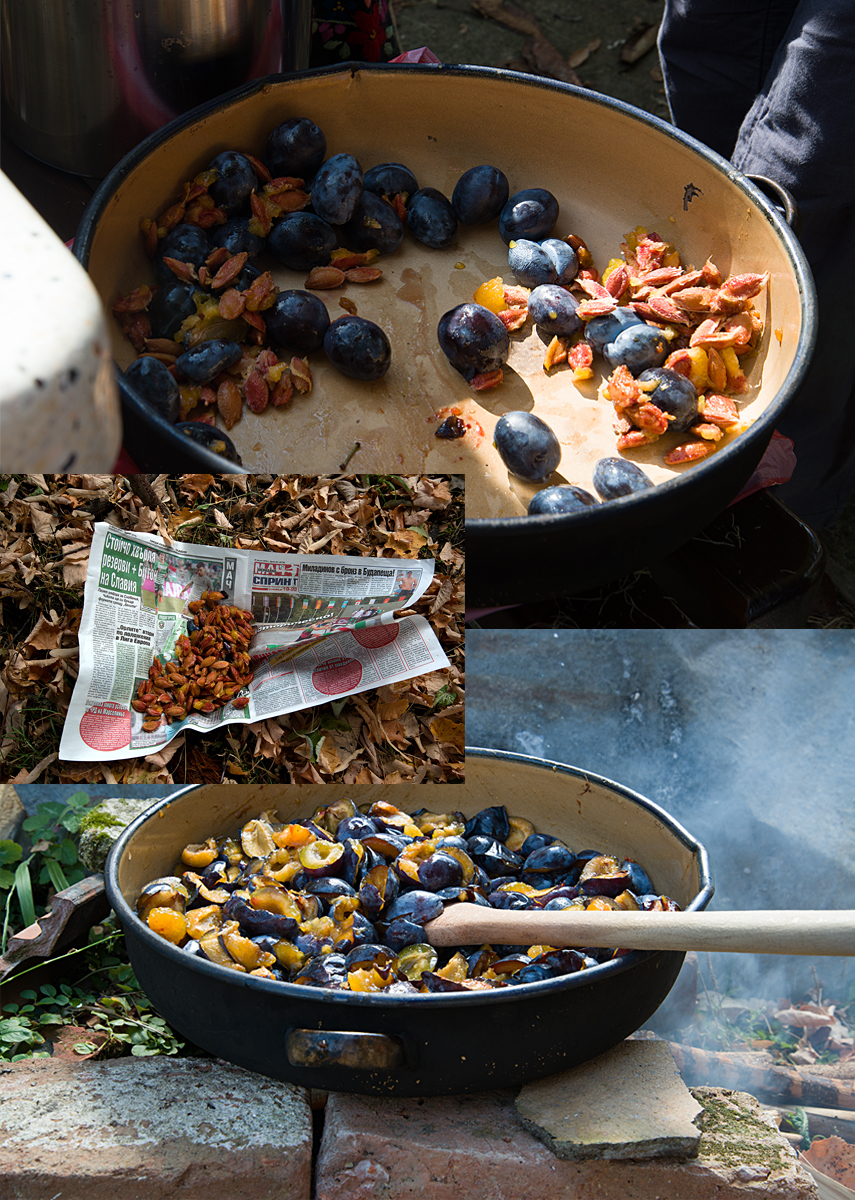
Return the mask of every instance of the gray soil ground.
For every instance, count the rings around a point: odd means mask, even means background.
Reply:
[[[662,16],[663,0],[601,0],[597,3],[565,2],[561,0],[525,0],[517,7],[508,0],[506,8],[512,12],[522,12],[537,21],[542,33],[566,59],[598,39],[600,44],[577,69],[582,85],[628,102],[666,120],[668,115],[655,48],[630,67],[620,61],[621,48],[635,27],[656,25]],[[524,57],[530,38],[491,18],[480,15],[470,0],[395,0],[395,14],[403,50],[427,46],[444,62],[529,70]]]

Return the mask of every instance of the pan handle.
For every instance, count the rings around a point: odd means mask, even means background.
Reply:
[[[745,176],[760,189],[775,205],[781,212],[784,220],[798,237],[801,223],[801,215],[797,202],[789,191],[782,185],[776,181],[764,176],[750,174]]]
[[[363,1070],[385,1070],[401,1068],[405,1065],[406,1053],[403,1041],[394,1035],[321,1030],[291,1029],[286,1036],[286,1054],[292,1066],[324,1068],[334,1066]]]

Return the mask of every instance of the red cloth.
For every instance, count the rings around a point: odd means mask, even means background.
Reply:
[[[139,473],[139,469],[130,457],[125,449],[122,449],[117,460],[112,473],[126,475]]]
[[[406,52],[390,60],[391,63],[416,63],[441,64],[441,60],[427,47],[423,47]]]

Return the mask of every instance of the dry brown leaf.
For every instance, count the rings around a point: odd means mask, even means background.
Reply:
[[[181,494],[186,497],[191,504],[206,494],[214,481],[214,476],[209,474],[188,474],[182,476],[181,489]]]
[[[398,697],[392,700],[380,703],[378,708],[380,720],[383,722],[396,719],[406,712],[409,706],[409,700],[405,697]]]
[[[465,742],[465,731],[463,722],[456,722],[445,717],[441,716],[433,719],[430,723],[430,729],[437,742],[442,743],[447,742],[462,752]]]
[[[532,39],[530,50],[535,68],[540,73],[554,79],[577,86],[582,86],[582,82],[575,70],[571,67],[552,43],[539,32]]]
[[[780,1010],[774,1014],[776,1020],[788,1025],[809,1029],[833,1025],[834,1021],[833,1011],[812,1006],[806,1005]]]
[[[336,744],[332,736],[327,735],[318,743],[317,752],[318,766],[332,776],[342,769],[342,763],[339,757]]]
[[[428,538],[416,530],[409,529],[391,532],[386,537],[386,548],[392,551],[394,557],[416,558],[421,550],[428,542]]]
[[[143,761],[153,767],[159,768],[164,767],[168,764],[178,751],[184,748],[186,735],[182,733],[166,745],[161,751],[144,756]]]
[[[532,35],[540,32],[538,23],[531,15],[517,8],[507,8],[498,0],[476,0],[472,7],[483,16],[495,20],[508,27],[522,33]]]
[[[91,546],[91,542],[75,542],[64,548],[62,563],[64,585],[68,588],[83,587],[85,582]]]
[[[825,1138],[814,1138],[809,1148],[802,1152],[805,1159],[816,1169],[849,1189],[855,1189],[855,1148],[838,1135]]]
[[[659,23],[651,25],[643,25],[631,33],[622,49],[620,57],[622,62],[631,65],[638,61],[656,45],[659,27]]]
[[[417,481],[412,496],[414,506],[441,511],[449,506],[452,502],[453,498],[450,487],[447,481],[443,479],[424,478]]]
[[[30,508],[30,516],[34,534],[41,542],[54,541],[56,531],[60,523],[61,518],[53,513],[45,510],[34,503]]]
[[[181,541],[183,529],[185,538],[191,528],[204,523],[205,517],[200,513],[190,508],[183,508],[177,512],[170,515],[168,521],[169,532],[174,537]]]
[[[570,55],[567,60],[568,66],[574,69],[583,64],[591,54],[600,48],[601,42],[601,38],[595,38],[586,45]]]

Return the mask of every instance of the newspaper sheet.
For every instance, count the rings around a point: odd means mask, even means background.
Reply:
[[[302,709],[448,666],[449,661],[425,618],[393,615],[418,600],[433,579],[434,560],[286,554],[164,542],[159,536],[125,532],[100,522],[95,527],[86,580],[80,632],[80,670],[60,742],[59,759],[82,761],[121,759],[155,752],[187,727],[207,732],[225,723],[255,721]],[[188,605],[207,591],[224,593],[229,604],[251,612],[255,628],[250,646],[252,680],[233,698],[247,705],[239,709],[233,703],[168,723],[165,716],[152,731],[152,715],[136,711],[132,703],[156,656],[164,664],[176,658],[176,643],[194,619]]]

